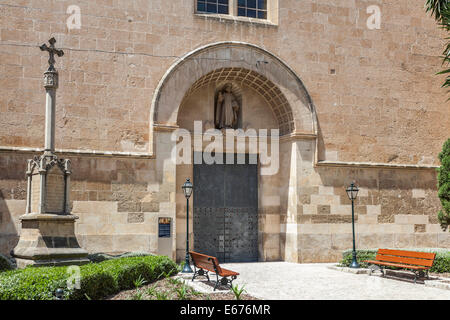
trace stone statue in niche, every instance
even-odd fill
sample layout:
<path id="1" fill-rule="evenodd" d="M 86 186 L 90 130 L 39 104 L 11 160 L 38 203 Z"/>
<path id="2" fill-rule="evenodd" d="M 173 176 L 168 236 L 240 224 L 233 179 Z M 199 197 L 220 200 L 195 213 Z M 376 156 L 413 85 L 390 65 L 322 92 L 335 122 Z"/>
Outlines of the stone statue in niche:
<path id="1" fill-rule="evenodd" d="M 218 92 L 217 100 L 215 108 L 215 124 L 217 129 L 230 128 L 235 129 L 238 123 L 239 111 L 240 108 L 239 103 L 235 96 L 232 92 L 232 83 L 227 83 L 222 90 Z"/>

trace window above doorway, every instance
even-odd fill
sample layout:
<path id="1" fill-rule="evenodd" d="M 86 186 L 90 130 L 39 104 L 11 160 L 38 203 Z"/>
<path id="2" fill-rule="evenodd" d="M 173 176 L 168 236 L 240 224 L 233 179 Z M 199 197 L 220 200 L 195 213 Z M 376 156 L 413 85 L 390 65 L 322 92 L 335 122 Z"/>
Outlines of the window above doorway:
<path id="1" fill-rule="evenodd" d="M 199 13 L 203 13 L 222 14 L 229 14 L 229 0 L 197 0 L 196 12 Z"/>
<path id="2" fill-rule="evenodd" d="M 242 16 L 261 19 L 267 19 L 267 0 L 238 0 L 237 5 L 237 14 L 238 16 Z"/>
<path id="3" fill-rule="evenodd" d="M 241 22 L 246 22 L 263 24 L 268 25 L 278 25 L 278 0 L 195 0 L 195 15 L 205 17 L 209 17 L 224 20 L 231 20 Z"/>

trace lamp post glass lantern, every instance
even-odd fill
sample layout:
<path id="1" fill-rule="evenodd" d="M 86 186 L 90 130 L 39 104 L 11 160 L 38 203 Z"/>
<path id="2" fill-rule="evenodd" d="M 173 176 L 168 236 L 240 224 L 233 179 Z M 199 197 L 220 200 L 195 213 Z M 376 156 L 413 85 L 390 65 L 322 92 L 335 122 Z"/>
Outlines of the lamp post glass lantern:
<path id="1" fill-rule="evenodd" d="M 187 178 L 185 183 L 183 184 L 182 188 L 187 201 L 186 210 L 187 215 L 186 216 L 186 249 L 185 264 L 182 273 L 191 273 L 193 272 L 190 266 L 189 255 L 189 199 L 192 193 L 193 189 L 193 184 L 191 183 L 189 178 Z"/>
<path id="2" fill-rule="evenodd" d="M 352 203 L 352 229 L 353 241 L 352 262 L 349 268 L 359 268 L 359 263 L 358 265 L 357 258 L 355 244 L 355 237 L 354 216 L 354 202 L 356 199 L 359 190 L 357 186 L 356 186 L 353 181 L 350 186 L 346 189 L 346 192 L 348 196 Z"/>

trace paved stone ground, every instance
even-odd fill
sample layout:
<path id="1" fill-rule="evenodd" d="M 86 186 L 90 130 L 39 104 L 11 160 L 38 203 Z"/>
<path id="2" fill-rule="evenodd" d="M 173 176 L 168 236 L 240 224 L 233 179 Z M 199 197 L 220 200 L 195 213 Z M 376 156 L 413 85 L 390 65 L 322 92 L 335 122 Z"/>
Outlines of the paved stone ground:
<path id="1" fill-rule="evenodd" d="M 240 286 L 245 285 L 248 294 L 262 299 L 281 300 L 301 300 L 305 299 L 312 300 L 374 300 L 430 300 L 439 299 L 450 300 L 450 290 L 428 287 L 419 283 L 415 284 L 407 281 L 388 278 L 382 278 L 378 276 L 369 276 L 365 274 L 353 274 L 331 269 L 328 267 L 335 264 L 299 264 L 284 262 L 261 262 L 257 263 L 235 263 L 223 264 L 223 267 L 241 273 L 234 282 Z"/>

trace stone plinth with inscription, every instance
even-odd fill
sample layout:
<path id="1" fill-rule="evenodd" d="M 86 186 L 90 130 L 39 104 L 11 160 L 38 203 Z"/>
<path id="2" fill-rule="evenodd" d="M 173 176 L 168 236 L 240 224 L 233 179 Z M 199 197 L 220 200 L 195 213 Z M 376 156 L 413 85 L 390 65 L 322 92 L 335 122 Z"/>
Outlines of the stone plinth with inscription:
<path id="1" fill-rule="evenodd" d="M 54 48 L 55 41 L 53 37 L 50 41 L 51 46 L 42 45 L 40 50 L 46 50 L 50 53 L 49 68 L 44 74 L 44 86 L 46 90 L 46 116 L 45 139 L 45 152 L 40 156 L 36 156 L 28 161 L 27 170 L 27 202 L 25 215 L 20 217 L 21 227 L 21 232 L 18 244 L 13 251 L 13 255 L 16 259 L 19 269 L 28 265 L 61 265 L 82 264 L 90 261 L 86 258 L 88 252 L 81 248 L 75 235 L 75 222 L 78 217 L 70 214 L 69 196 L 70 192 L 70 177 L 71 173 L 70 160 L 66 159 L 60 159 L 54 154 L 55 110 L 55 99 L 58 82 L 58 74 L 54 67 L 54 54 L 62 56 L 63 52 Z"/>

